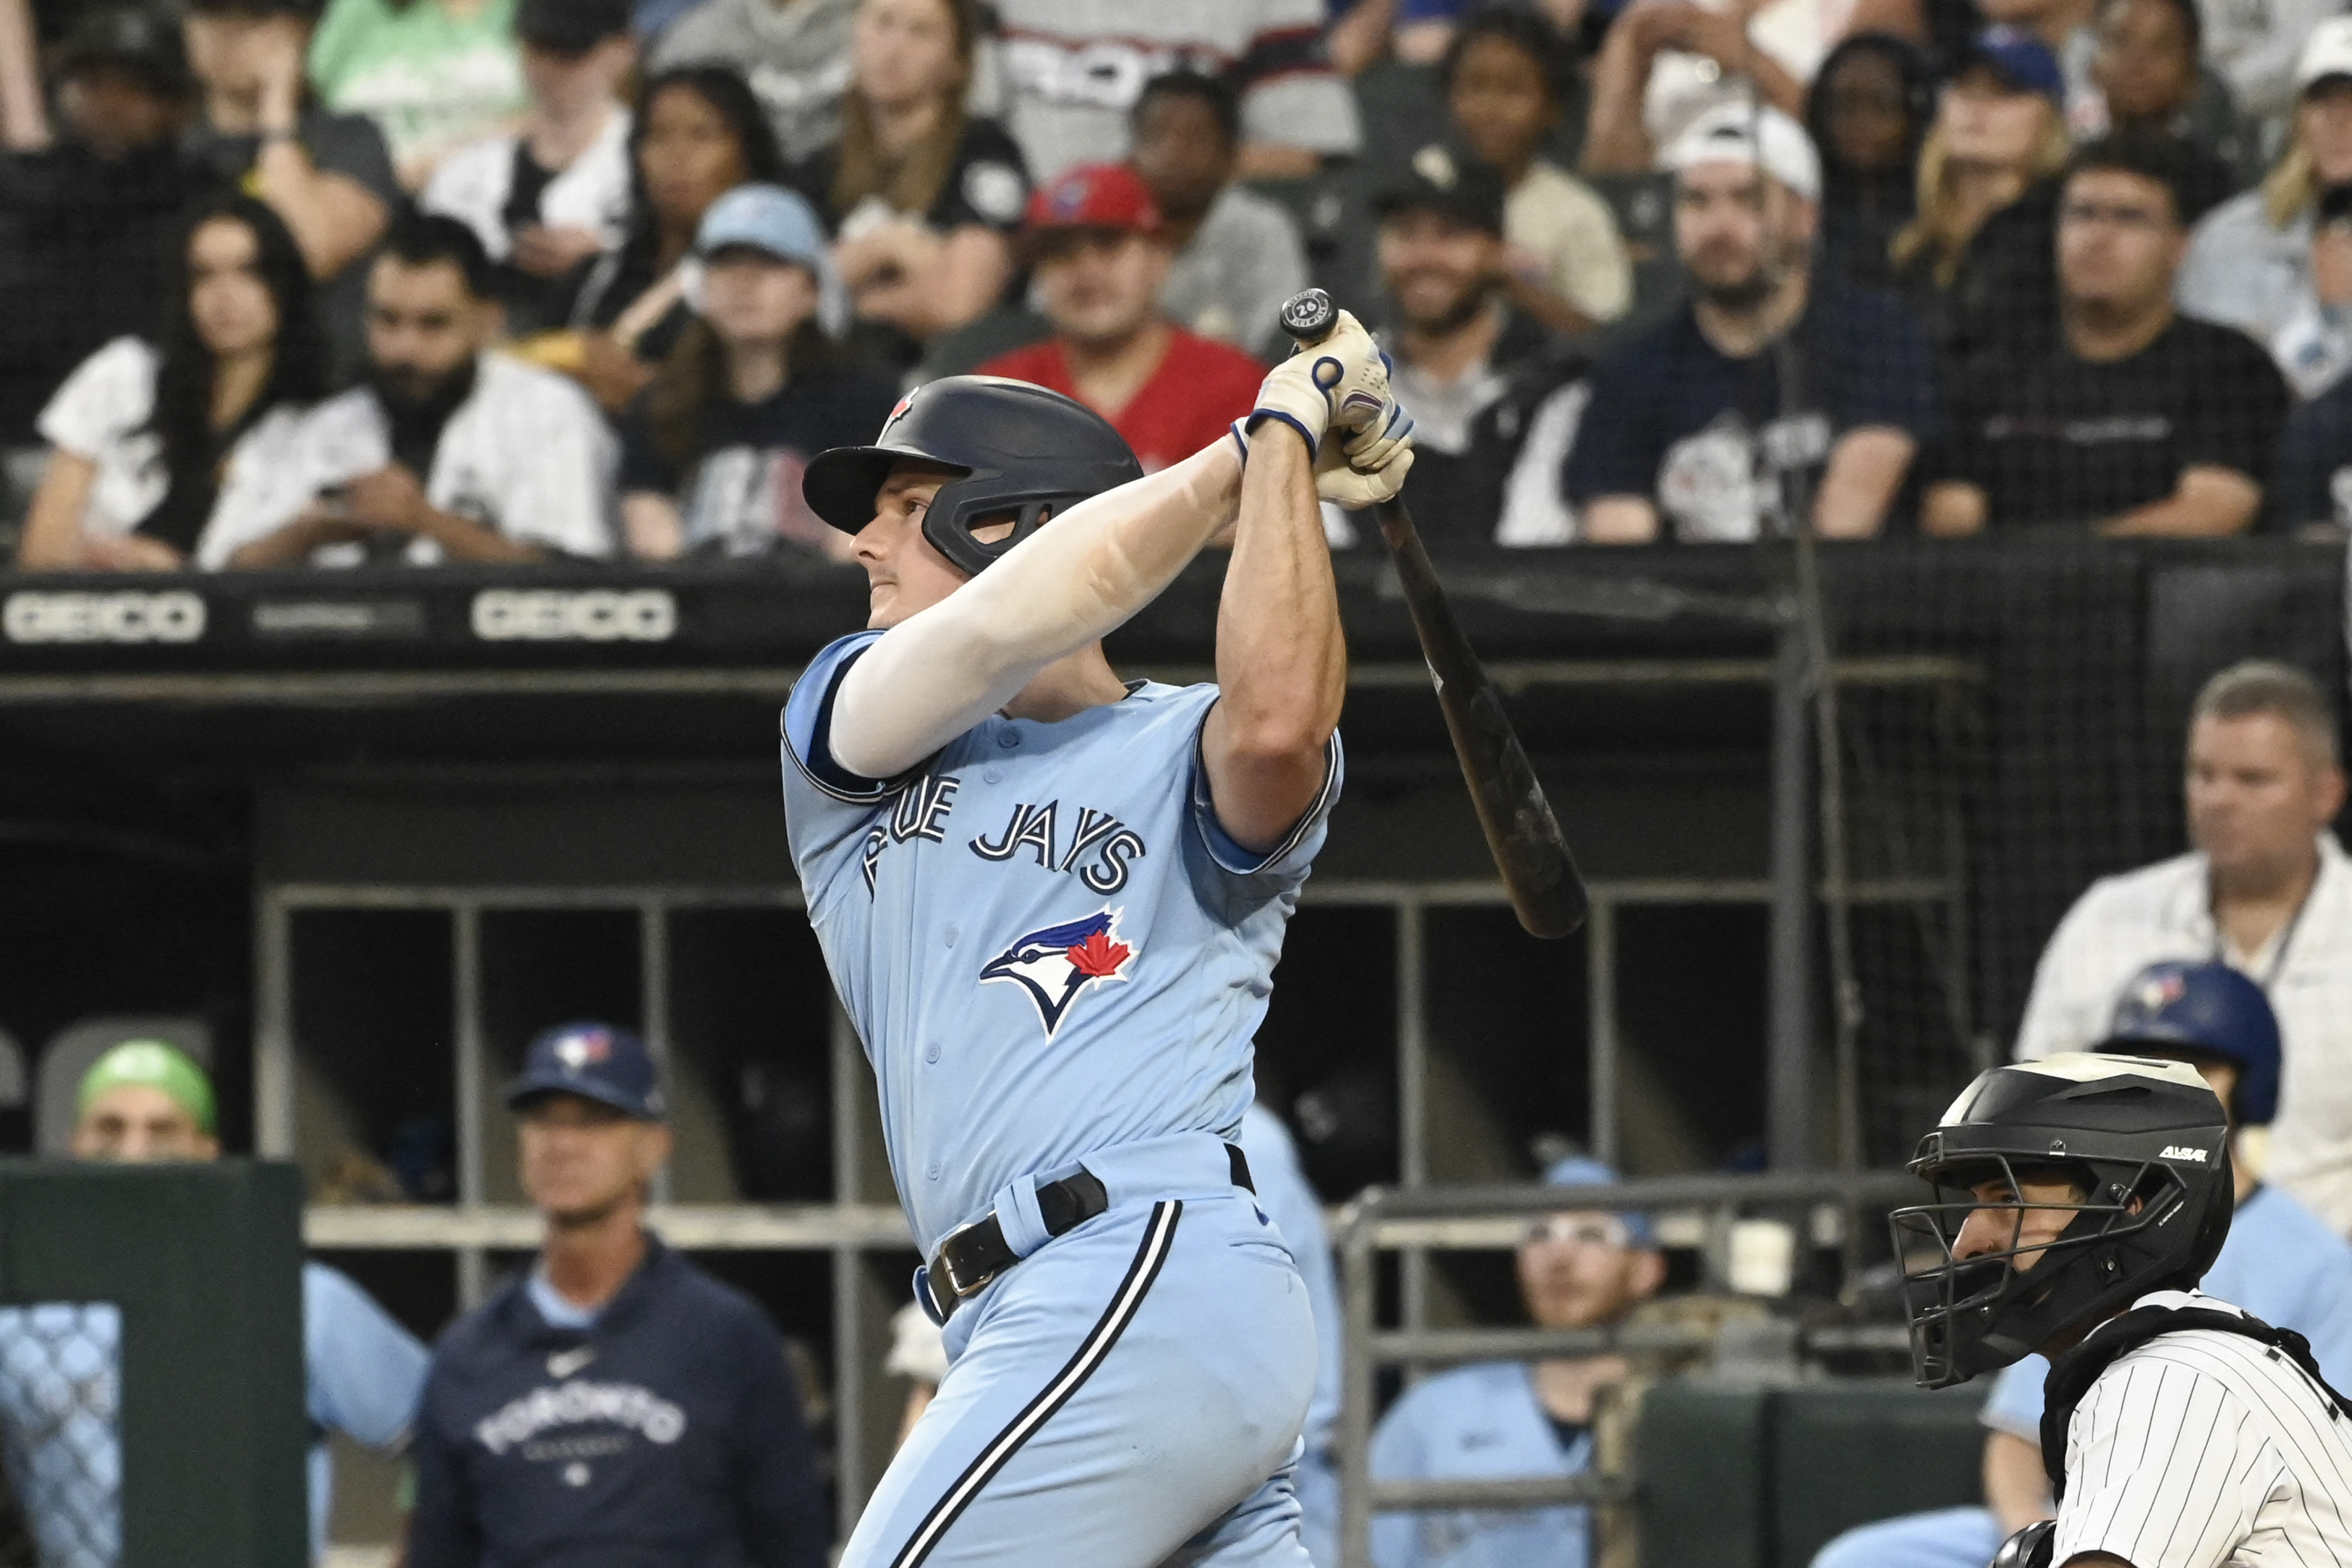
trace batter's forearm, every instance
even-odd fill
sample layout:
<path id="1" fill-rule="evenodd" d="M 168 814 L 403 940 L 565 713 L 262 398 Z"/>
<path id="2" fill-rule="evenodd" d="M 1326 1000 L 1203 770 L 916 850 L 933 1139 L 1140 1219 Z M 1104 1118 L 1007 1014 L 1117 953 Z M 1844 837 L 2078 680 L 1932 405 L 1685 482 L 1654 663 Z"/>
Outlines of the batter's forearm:
<path id="1" fill-rule="evenodd" d="M 1286 432 L 1262 426 L 1242 495 L 1239 522 L 1221 600 L 1215 658 L 1222 703 L 1238 738 L 1320 752 L 1339 721 L 1346 681 L 1346 653 L 1334 577 L 1307 448 Z"/>
<path id="2" fill-rule="evenodd" d="M 1324 538 L 1308 449 L 1287 431 L 1266 422 L 1258 428 L 1243 491 L 1239 522 L 1220 605 L 1215 652 L 1220 698 L 1205 723 L 1202 751 L 1218 820 L 1235 843 L 1251 851 L 1270 850 L 1292 831 L 1325 786 L 1330 739 L 1338 724 L 1346 682 L 1346 653 L 1328 545 Z"/>
<path id="3" fill-rule="evenodd" d="M 852 665 L 836 695 L 827 746 L 841 767 L 864 778 L 890 778 L 916 764 L 1012 699 L 1047 665 L 1104 637 L 1148 605 L 1234 516 L 1241 491 L 1241 463 L 1234 443 L 1223 440 L 1179 464 L 1082 502 L 1024 540 L 954 594 L 891 628 Z"/>

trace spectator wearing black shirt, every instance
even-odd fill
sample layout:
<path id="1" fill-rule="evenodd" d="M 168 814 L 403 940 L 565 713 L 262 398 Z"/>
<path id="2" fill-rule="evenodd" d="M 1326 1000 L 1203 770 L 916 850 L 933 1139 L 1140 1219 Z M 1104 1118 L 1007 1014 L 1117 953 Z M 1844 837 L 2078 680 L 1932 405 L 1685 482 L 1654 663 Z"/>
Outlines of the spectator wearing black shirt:
<path id="1" fill-rule="evenodd" d="M 1695 297 L 1666 321 L 1629 342 L 1601 365 L 1568 468 L 1568 494 L 1581 514 L 1581 538 L 1599 542 L 1757 540 L 1793 500 L 1785 485 L 1790 470 L 1821 468 L 1808 521 L 1825 537 L 1862 537 L 1877 533 L 1933 421 L 1933 381 L 1924 337 L 1895 299 L 1812 274 L 1810 258 L 1818 218 L 1819 165 L 1802 130 L 1784 114 L 1728 109 L 1712 111 L 1667 151 L 1677 174 L 1675 224 L 1677 252 L 1691 279 Z"/>
<path id="2" fill-rule="evenodd" d="M 2021 330 L 2041 332 L 2056 299 L 2053 251 L 2057 178 L 2072 152 L 2063 110 L 2066 84 L 2058 59 L 2042 41 L 2017 28 L 1996 26 L 1978 34 L 1958 73 L 1941 89 L 1935 123 L 1920 153 L 1918 216 L 1896 235 L 1890 252 L 1898 281 L 1948 368 L 1984 346 Z"/>
<path id="3" fill-rule="evenodd" d="M 1947 537 L 2030 525 L 2090 527 L 2108 535 L 2221 536 L 2244 531 L 2258 513 L 2287 403 L 2285 387 L 2264 353 L 2238 332 L 2177 314 L 2171 293 L 2187 242 L 2179 194 L 2180 155 L 2172 142 L 2123 135 L 2085 147 L 2063 184 L 2058 231 L 2059 321 L 2055 342 L 2046 347 L 2016 342 L 1990 353 L 1948 392 L 1948 449 L 1922 510 L 1925 531 Z"/>
<path id="4" fill-rule="evenodd" d="M 440 163 L 418 200 L 422 208 L 457 217 L 472 226 L 494 262 L 497 293 L 507 312 L 509 331 L 522 336 L 562 323 L 562 280 L 584 262 L 622 243 L 629 207 L 628 137 L 631 116 L 618 95 L 637 58 L 629 0 L 520 0 L 514 21 L 530 109 L 517 132 L 488 137 L 454 151 Z"/>
<path id="5" fill-rule="evenodd" d="M 1015 274 L 1013 241 L 1030 189 L 1022 153 L 995 121 L 966 112 L 982 23 L 974 0 L 861 0 L 852 30 L 853 78 L 841 103 L 841 137 L 799 167 L 793 183 L 824 216 L 837 240 L 835 260 L 867 346 L 900 367 L 912 366 L 930 340 L 976 320 L 999 303 Z"/>
<path id="6" fill-rule="evenodd" d="M 287 224 L 321 289 L 319 307 L 340 370 L 354 368 L 362 355 L 366 266 L 404 198 L 382 132 L 364 115 L 331 113 L 314 101 L 306 85 L 304 61 L 318 11 L 317 0 L 191 0 L 183 21 L 188 58 L 200 89 L 199 112 L 186 146 L 204 175 L 224 189 L 247 190 L 269 205 Z"/>
<path id="7" fill-rule="evenodd" d="M 868 441 L 887 419 L 897 397 L 896 381 L 878 371 L 845 363 L 815 323 L 824 244 L 815 215 L 799 195 L 775 186 L 740 186 L 714 204 L 701 225 L 695 252 L 702 268 L 693 320 L 625 426 L 621 479 L 623 521 L 631 551 L 641 557 L 757 555 L 787 544 L 845 560 L 849 539 L 819 521 L 803 499 L 801 480 L 808 458 L 829 447 Z"/>
<path id="8" fill-rule="evenodd" d="M 624 242 L 586 264 L 567 282 L 569 331 L 541 341 L 531 357 L 575 377 L 607 413 L 618 415 L 641 393 L 689 321 L 680 265 L 688 259 L 700 220 L 716 199 L 740 184 L 786 184 L 786 166 L 760 101 L 730 67 L 703 64 L 658 74 L 645 85 L 629 132 L 630 213 Z"/>
<path id="9" fill-rule="evenodd" d="M 1928 61 L 1918 47 L 1888 33 L 1869 33 L 1846 39 L 1825 59 L 1808 96 L 1806 125 L 1823 163 L 1821 255 L 1825 270 L 1847 282 L 1875 288 L 1891 287 L 1895 280 L 1890 248 L 1895 234 L 1914 220 L 1917 210 L 1916 167 L 1922 145 L 1936 111 Z"/>
<path id="10" fill-rule="evenodd" d="M 18 564 L 25 569 L 170 570 L 190 558 L 214 516 L 247 511 L 289 455 L 302 415 L 327 391 L 326 349 L 312 312 L 311 282 L 294 239 L 272 210 L 254 198 L 234 195 L 208 207 L 186 228 L 161 340 L 125 335 L 102 347 L 71 375 L 43 413 L 39 426 L 52 450 L 20 540 Z"/>
<path id="11" fill-rule="evenodd" d="M 176 25 L 142 10 L 110 6 L 86 14 L 62 44 L 55 69 L 63 134 L 55 140 L 38 91 L 0 119 L 23 125 L 0 164 L 0 295 L 9 305 L 0 316 L 0 447 L 22 447 L 38 440 L 33 419 L 68 371 L 104 343 L 152 327 L 155 280 L 164 274 L 182 227 L 191 181 L 178 145 L 190 110 L 191 84 Z M 20 73 L 0 71 L 0 89 Z"/>
<path id="12" fill-rule="evenodd" d="M 1379 266 L 1393 323 L 1383 342 L 1393 359 L 1392 387 L 1415 421 L 1416 475 L 1413 503 L 1416 522 L 1432 543 L 1496 541 L 1513 544 L 1565 544 L 1573 536 L 1558 480 L 1585 395 L 1583 360 L 1514 304 L 1507 291 L 1504 177 L 1488 165 L 1456 161 L 1441 146 L 1432 145 L 1391 180 L 1376 199 Z"/>

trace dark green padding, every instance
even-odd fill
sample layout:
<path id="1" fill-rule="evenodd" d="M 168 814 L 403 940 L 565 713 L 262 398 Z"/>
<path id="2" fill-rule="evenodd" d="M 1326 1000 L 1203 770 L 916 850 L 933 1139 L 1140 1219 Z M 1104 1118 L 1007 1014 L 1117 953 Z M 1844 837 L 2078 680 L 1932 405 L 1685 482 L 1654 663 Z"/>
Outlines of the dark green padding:
<path id="1" fill-rule="evenodd" d="M 1775 1568 L 1804 1568 L 1820 1547 L 1847 1528 L 1895 1515 L 1982 1502 L 1981 1459 L 1986 1430 L 1976 1420 L 1989 1389 L 1987 1383 L 1929 1393 L 1905 1384 L 1820 1384 L 1780 1392 L 1773 1409 Z"/>
<path id="2" fill-rule="evenodd" d="M 1685 1381 L 1655 1386 L 1644 1401 L 1637 1447 L 1643 1568 L 1804 1568 L 1819 1547 L 1847 1528 L 1892 1515 L 1980 1502 L 1981 1387 L 1928 1394 L 1898 1383 L 1824 1384 L 1766 1390 Z"/>
<path id="3" fill-rule="evenodd" d="M 307 1439 L 300 1310 L 300 1183 L 292 1165 L 240 1162 L 167 1167 L 0 1161 L 0 1303 L 112 1301 L 121 1310 L 121 1425 L 124 1469 L 122 1568 L 303 1568 L 308 1553 L 303 1463 Z"/>

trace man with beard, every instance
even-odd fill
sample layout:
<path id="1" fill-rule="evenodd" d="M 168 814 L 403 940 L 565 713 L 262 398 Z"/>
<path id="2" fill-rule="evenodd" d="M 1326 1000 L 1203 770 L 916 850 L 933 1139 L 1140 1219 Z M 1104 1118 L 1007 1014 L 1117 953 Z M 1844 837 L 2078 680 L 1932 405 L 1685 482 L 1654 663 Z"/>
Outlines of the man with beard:
<path id="1" fill-rule="evenodd" d="M 206 566 L 351 565 L 373 562 L 515 562 L 559 554 L 597 558 L 613 552 L 614 443 L 593 404 L 566 378 L 486 351 L 498 334 L 501 316 L 489 296 L 491 268 L 479 239 L 459 220 L 438 216 L 412 218 L 394 232 L 370 274 L 367 325 L 370 366 L 364 383 L 314 410 L 299 435 L 274 504 L 256 508 L 254 526 L 240 535 L 217 531 L 200 544 L 199 561 Z"/>
<path id="2" fill-rule="evenodd" d="M 1591 405 L 1567 470 L 1570 498 L 1581 510 L 1581 537 L 1596 542 L 1645 542 L 1669 533 L 1682 542 L 1749 541 L 1787 521 L 1805 487 L 1813 496 L 1806 521 L 1825 537 L 1865 537 L 1878 532 L 1934 416 L 1930 360 L 1924 335 L 1893 298 L 1811 273 L 1810 256 L 1819 216 L 1820 163 L 1805 132 L 1780 110 L 1733 106 L 1710 111 L 1666 150 L 1663 163 L 1677 174 L 1675 221 L 1676 251 L 1691 279 L 1695 298 L 1664 323 L 1629 342 L 1595 374 Z M 1801 472 L 1815 481 L 1791 494 L 1786 479 Z"/>
<path id="3" fill-rule="evenodd" d="M 1391 305 L 1391 327 L 1382 344 L 1393 359 L 1392 386 L 1415 420 L 1420 478 L 1412 495 L 1416 524 L 1431 542 L 1493 540 L 1509 545 L 1567 544 L 1574 535 L 1558 479 L 1588 395 L 1584 359 L 1504 299 L 1506 184 L 1497 170 L 1454 157 L 1444 145 L 1425 145 L 1376 198 L 1379 272 Z"/>

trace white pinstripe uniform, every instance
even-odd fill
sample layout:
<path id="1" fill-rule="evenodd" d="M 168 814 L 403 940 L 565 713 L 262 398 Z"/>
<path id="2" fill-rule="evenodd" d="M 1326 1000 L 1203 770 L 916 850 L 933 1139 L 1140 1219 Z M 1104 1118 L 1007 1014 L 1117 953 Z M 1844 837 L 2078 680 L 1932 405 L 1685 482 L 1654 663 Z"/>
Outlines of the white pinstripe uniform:
<path id="1" fill-rule="evenodd" d="M 2082 1554 L 2103 1553 L 2142 1568 L 2352 1568 L 2352 1421 L 2285 1355 L 2250 1337 L 2210 1329 L 2164 1334 L 2118 1357 L 2095 1380 L 2074 1413 L 2065 1452 L 2066 1493 L 2060 1508 L 2050 1562 L 2060 1568 Z M 2164 1291 L 2141 1298 L 2134 1306 L 2193 1307 L 2235 1313 L 2241 1310 L 2197 1293 Z"/>

